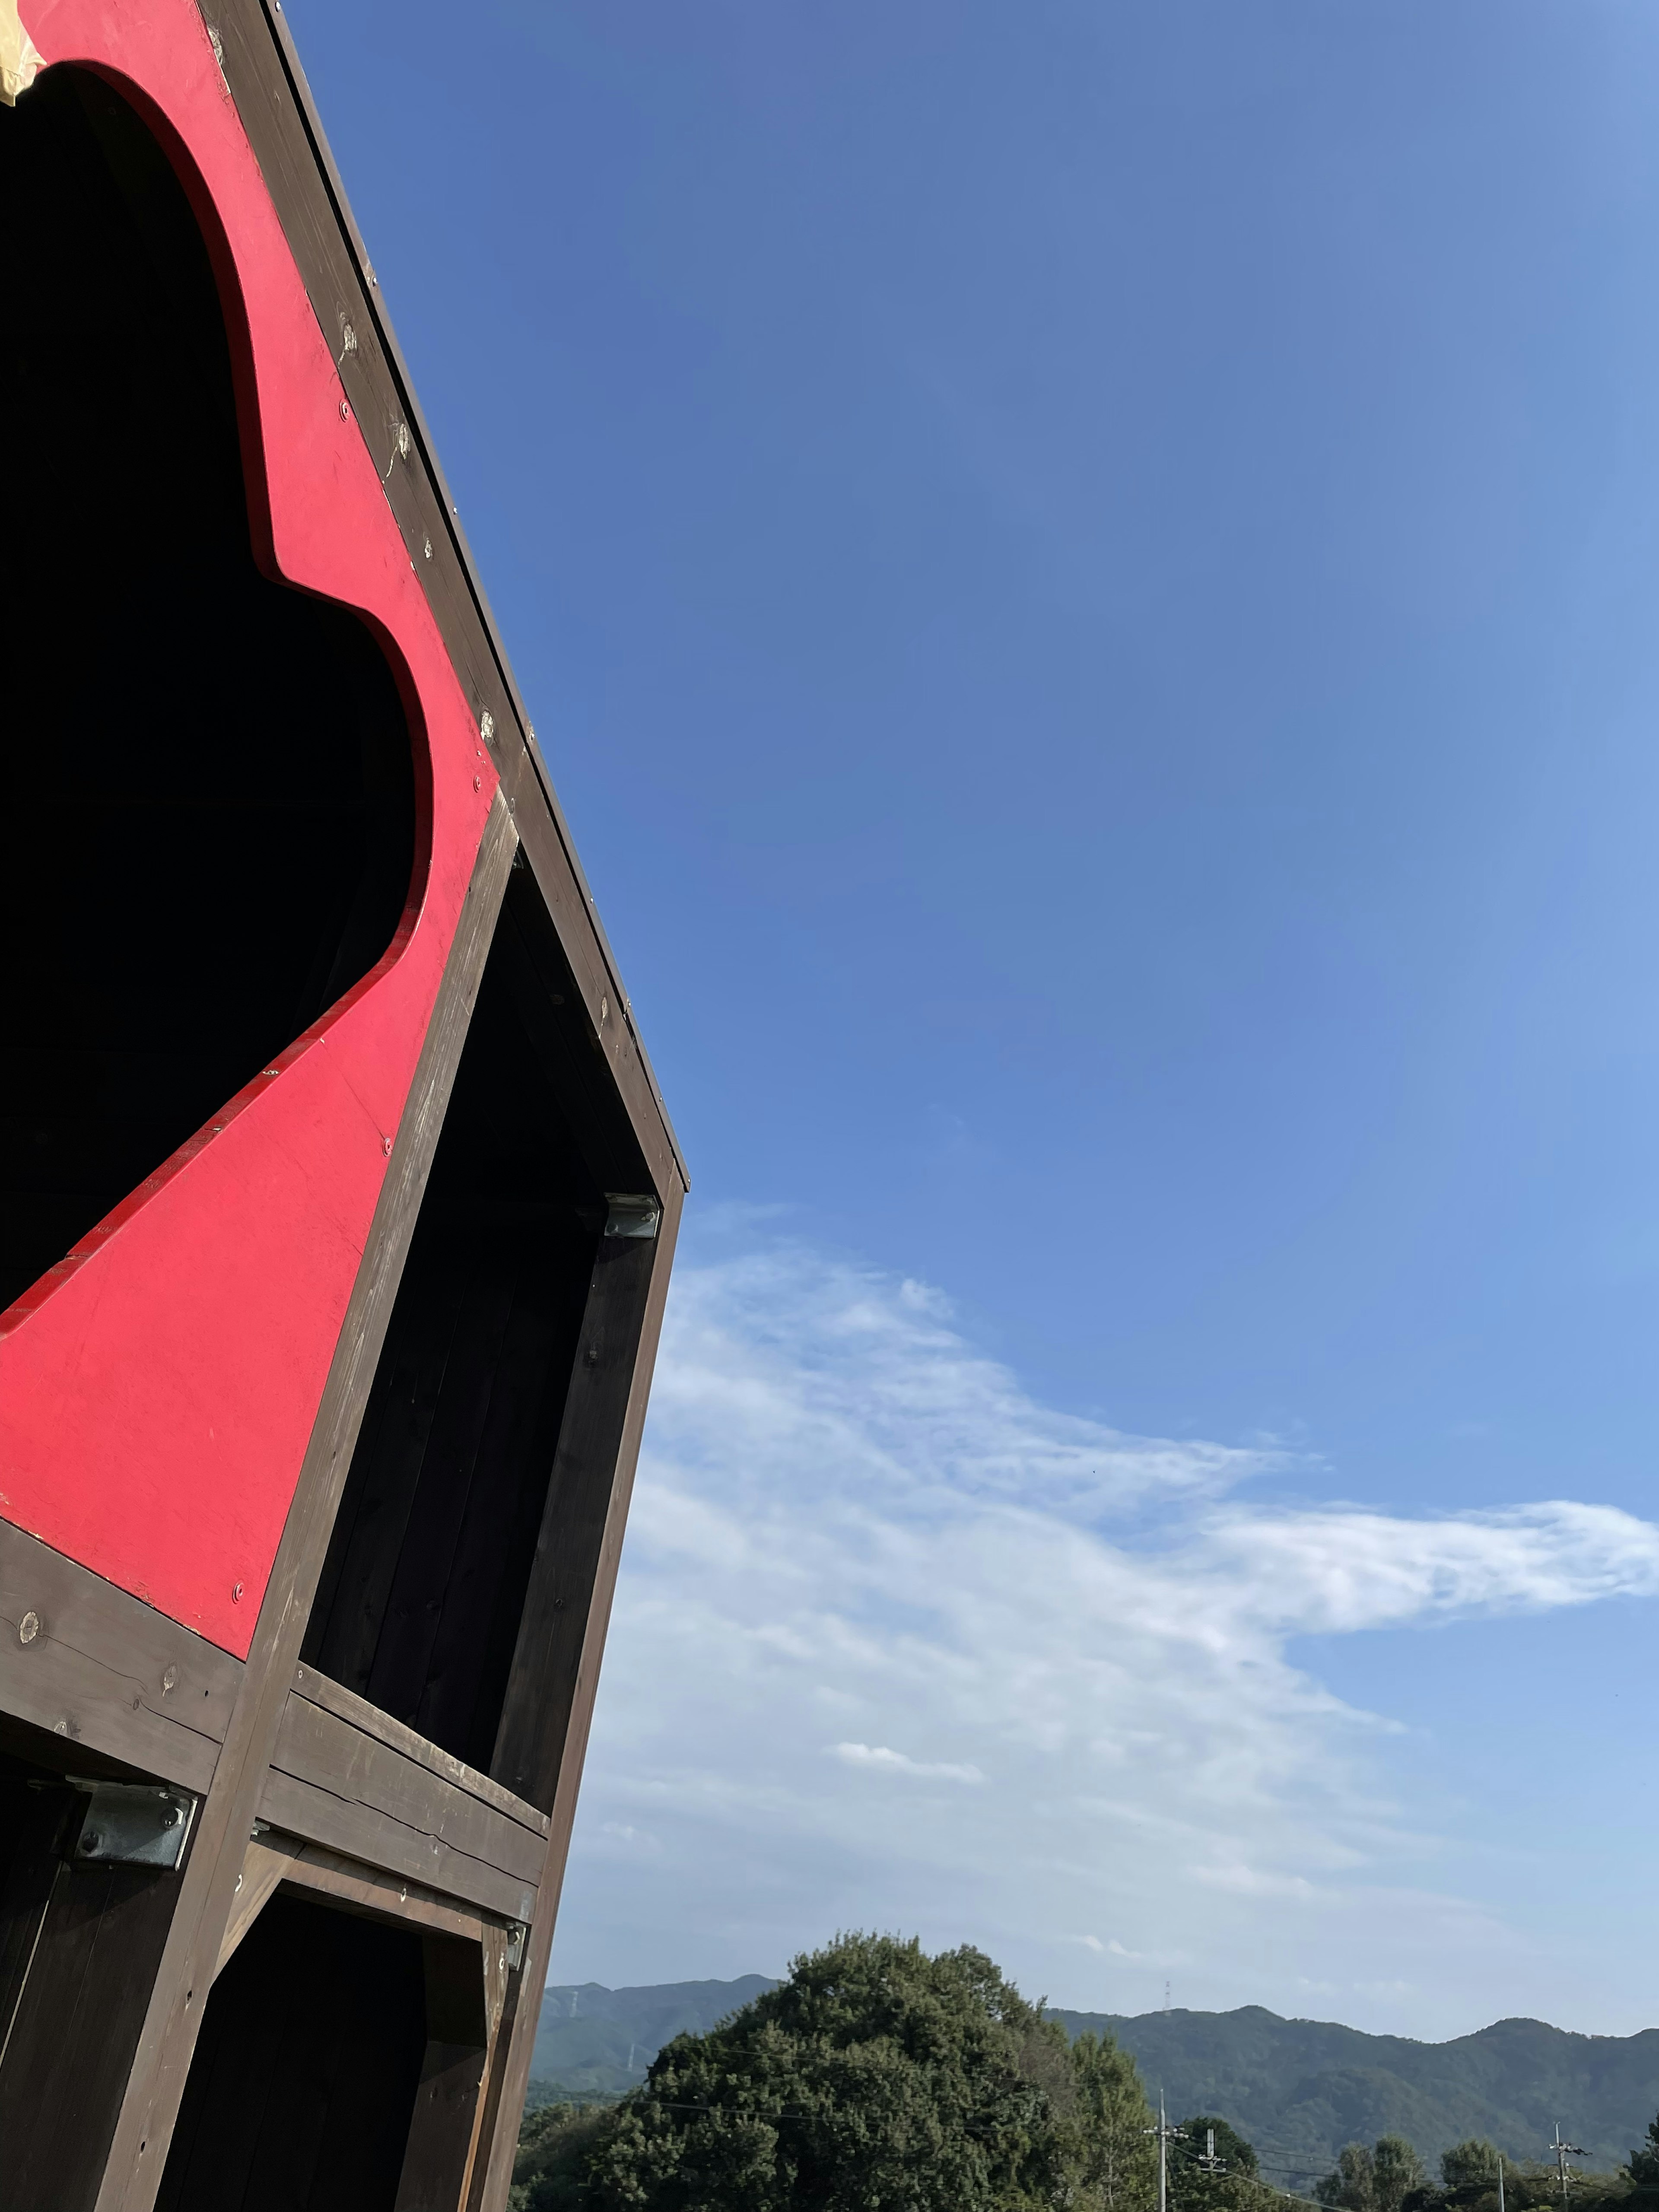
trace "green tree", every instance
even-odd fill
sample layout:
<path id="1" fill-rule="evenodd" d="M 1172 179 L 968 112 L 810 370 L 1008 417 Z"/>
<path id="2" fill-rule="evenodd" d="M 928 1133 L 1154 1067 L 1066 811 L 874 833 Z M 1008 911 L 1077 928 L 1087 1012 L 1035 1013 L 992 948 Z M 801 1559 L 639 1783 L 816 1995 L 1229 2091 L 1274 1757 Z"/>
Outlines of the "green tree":
<path id="1" fill-rule="evenodd" d="M 559 2102 L 527 2112 L 520 2130 L 508 2199 L 509 2212 L 574 2212 L 587 2203 L 589 2191 L 586 2169 L 590 2154 L 611 2124 L 611 2110 Z"/>
<path id="2" fill-rule="evenodd" d="M 1622 2171 L 1629 2179 L 1634 2193 L 1650 2202 L 1659 2197 L 1659 2116 L 1648 2124 L 1645 2142 L 1632 2151 L 1629 2160 Z"/>
<path id="3" fill-rule="evenodd" d="M 1346 2146 L 1339 2154 L 1336 2168 L 1315 2185 L 1314 2195 L 1321 2203 L 1346 2212 L 1377 2212 L 1374 2154 L 1367 2146 L 1356 2143 Z"/>
<path id="4" fill-rule="evenodd" d="M 1156 2120 L 1133 2060 L 1109 2035 L 1085 2032 L 1071 2045 L 1068 2055 L 1073 2093 L 1063 2110 L 1066 2160 L 1079 2212 L 1144 2212 L 1156 2184 L 1156 2147 L 1149 2133 Z"/>
<path id="5" fill-rule="evenodd" d="M 1221 2161 L 1228 2176 L 1253 2178 L 1259 2173 L 1259 2160 L 1254 2147 L 1225 2120 L 1215 2115 L 1200 2114 L 1181 2123 L 1185 2140 L 1181 2148 L 1182 2166 L 1194 2164 L 1202 2156 L 1207 2156 L 1207 2143 L 1212 2136 L 1215 2157 Z"/>
<path id="6" fill-rule="evenodd" d="M 1288 2212 L 1281 2196 L 1261 2179 L 1258 2158 L 1253 2145 L 1230 2124 L 1216 2114 L 1198 2114 L 1182 2123 L 1182 2136 L 1171 2148 L 1170 2193 L 1174 2212 Z M 1216 2167 L 1207 2165 L 1210 2139 L 1213 2138 Z"/>
<path id="7" fill-rule="evenodd" d="M 928 1959 L 915 1941 L 854 1934 L 793 1963 L 788 1979 L 705 2035 L 677 2037 L 654 2059 L 644 2086 L 620 2105 L 586 2158 L 593 2212 L 1030 2212 L 1065 2203 L 1069 2185 L 1066 2120 L 1058 2105 L 1075 2093 L 1062 2030 L 1042 2018 L 984 1955 L 968 1948 Z"/>
<path id="8" fill-rule="evenodd" d="M 1378 2139 L 1373 2151 L 1373 2182 L 1376 2212 L 1401 2212 L 1407 2195 L 1423 2185 L 1425 2177 L 1422 2161 L 1410 2141 L 1398 2135 L 1385 2135 Z"/>
<path id="9" fill-rule="evenodd" d="M 1443 2183 L 1447 2190 L 1483 2189 L 1497 2185 L 1500 2155 L 1496 2146 L 1486 2138 L 1469 2138 L 1443 2152 L 1440 2163 Z"/>

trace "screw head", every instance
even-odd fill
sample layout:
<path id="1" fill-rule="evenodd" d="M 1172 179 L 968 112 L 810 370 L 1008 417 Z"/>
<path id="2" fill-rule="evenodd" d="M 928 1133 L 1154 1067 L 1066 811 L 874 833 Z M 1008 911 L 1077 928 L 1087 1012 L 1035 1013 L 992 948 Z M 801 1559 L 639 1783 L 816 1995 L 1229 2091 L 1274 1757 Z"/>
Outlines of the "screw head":
<path id="1" fill-rule="evenodd" d="M 18 1626 L 18 1638 L 21 1644 L 27 1645 L 32 1643 L 39 1634 L 40 1627 L 40 1616 L 32 1608 L 24 1613 Z"/>
<path id="2" fill-rule="evenodd" d="M 240 1602 L 243 1597 L 244 1587 L 243 1583 L 238 1582 L 233 1585 L 231 1594 L 233 1602 Z"/>
<path id="3" fill-rule="evenodd" d="M 348 402 L 342 400 L 339 406 L 339 411 L 340 418 L 343 421 L 349 419 L 349 410 Z"/>

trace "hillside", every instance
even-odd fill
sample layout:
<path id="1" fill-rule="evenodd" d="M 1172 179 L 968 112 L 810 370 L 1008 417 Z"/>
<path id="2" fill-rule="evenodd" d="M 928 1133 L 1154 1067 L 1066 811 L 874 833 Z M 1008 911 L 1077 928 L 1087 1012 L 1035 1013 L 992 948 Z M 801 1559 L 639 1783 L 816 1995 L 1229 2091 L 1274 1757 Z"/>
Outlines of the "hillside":
<path id="1" fill-rule="evenodd" d="M 1555 2124 L 1588 2151 L 1587 2166 L 1608 2168 L 1622 2160 L 1659 2109 L 1659 2029 L 1623 2038 L 1576 2035 L 1534 2021 L 1508 2020 L 1445 2044 L 1373 2035 L 1333 2023 L 1284 2019 L 1256 2006 L 1221 2014 L 1176 2010 L 1127 2017 L 1058 2010 L 1069 2033 L 1107 2029 L 1134 2056 L 1152 2095 L 1164 2089 L 1172 2116 L 1202 2109 L 1224 2117 L 1255 2142 L 1272 2178 L 1287 2181 L 1328 2171 L 1342 2144 L 1391 2131 L 1407 2135 L 1430 2161 L 1449 2144 L 1471 2135 L 1487 2135 L 1516 2160 L 1539 2158 Z M 640 2080 L 655 2051 L 678 2033 L 702 2031 L 774 1984 L 762 1976 L 611 1990 L 596 1984 L 548 1988 L 536 2041 L 532 2076 L 586 2094 L 617 2093 Z"/>
<path id="2" fill-rule="evenodd" d="M 611 1990 L 596 1984 L 549 1986 L 545 1991 L 531 2065 L 532 2081 L 549 2081 L 578 2092 L 611 2094 L 624 2090 L 641 2079 L 656 2051 L 679 2033 L 701 2033 L 775 1984 L 768 1978 L 750 1975 L 729 1982 L 708 1981 Z"/>
<path id="3" fill-rule="evenodd" d="M 1591 2168 L 1621 2163 L 1659 2108 L 1659 2029 L 1622 2038 L 1583 2036 L 1525 2019 L 1504 2021 L 1441 2045 L 1366 2033 L 1333 2023 L 1283 2019 L 1257 2006 L 1224 2014 L 1175 2011 L 1129 2017 L 1060 2011 L 1069 2033 L 1107 2027 L 1132 2051 L 1152 2094 L 1164 2087 L 1172 2111 L 1215 2110 L 1255 2142 L 1266 2165 L 1307 2172 L 1327 2170 L 1341 2144 L 1390 2131 L 1408 2136 L 1426 2160 L 1469 2135 L 1486 2135 L 1516 2160 L 1540 2158 L 1555 2124 L 1586 2150 Z"/>

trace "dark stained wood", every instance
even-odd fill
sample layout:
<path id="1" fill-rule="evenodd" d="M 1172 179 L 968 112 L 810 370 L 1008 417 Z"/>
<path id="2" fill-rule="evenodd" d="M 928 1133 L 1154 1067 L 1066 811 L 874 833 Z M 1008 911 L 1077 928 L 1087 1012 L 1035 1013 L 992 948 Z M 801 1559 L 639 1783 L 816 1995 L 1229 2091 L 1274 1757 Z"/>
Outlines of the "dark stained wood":
<path id="1" fill-rule="evenodd" d="M 599 1243 L 497 1739 L 491 1773 L 514 1792 L 550 1809 L 573 1711 L 640 1346 L 657 1259 L 655 1241 L 604 1236 Z"/>
<path id="2" fill-rule="evenodd" d="M 51 1733 L 200 1792 L 210 1785 L 244 1669 L 240 1662 L 6 1522 L 0 1522 L 0 1708 Z"/>
<path id="3" fill-rule="evenodd" d="M 424 1945 L 428 2039 L 396 2203 L 396 2212 L 457 2212 L 475 2136 L 478 2100 L 490 2039 L 481 1946 L 428 1936 Z"/>
<path id="4" fill-rule="evenodd" d="M 498 800 L 487 825 L 464 911 L 404 1115 L 306 1460 L 273 1569 L 216 1778 L 198 1816 L 191 1856 L 179 1882 L 179 1902 L 154 1988 L 97 2204 L 100 2212 L 150 2212 L 198 2033 L 197 1990 L 209 1988 L 293 1679 L 305 1625 L 437 1140 L 516 843 L 504 800 Z"/>
<path id="5" fill-rule="evenodd" d="M 24 1978 L 0 2075 L 0 2206 L 86 2212 L 94 2203 L 148 2003 L 180 1890 L 179 1877 L 151 1869 L 60 1862 Z"/>
<path id="6" fill-rule="evenodd" d="M 272 1758 L 273 1770 L 305 1780 L 343 1800 L 383 1813 L 520 1881 L 538 1881 L 545 1853 L 544 1837 L 325 1710 L 291 1693 Z"/>
<path id="7" fill-rule="evenodd" d="M 657 1187 L 688 1179 L 664 1104 L 633 1024 L 631 1008 L 511 669 L 282 10 L 260 0 L 207 0 L 203 10 L 219 38 L 224 71 L 301 275 L 447 647 L 477 717 L 490 716 L 492 748 L 542 890 L 554 915 L 573 974 Z M 349 323 L 356 343 L 347 351 L 343 335 Z M 399 431 L 408 429 L 410 452 L 401 453 Z"/>
<path id="8" fill-rule="evenodd" d="M 514 1876 L 445 1843 L 441 1838 L 362 1803 L 340 1798 L 321 1786 L 272 1768 L 266 1774 L 257 1815 L 274 1830 L 322 1845 L 367 1868 L 390 1872 L 450 1898 L 464 1899 L 500 1917 L 529 1923 L 535 1910 L 537 1883 Z"/>
<path id="9" fill-rule="evenodd" d="M 520 2116 L 523 2109 L 538 2014 L 540 1992 L 544 1985 L 599 1676 L 683 1204 L 681 1191 L 672 1188 L 665 1194 L 659 1234 L 648 1249 L 654 1255 L 623 1422 L 617 1442 L 605 1528 L 588 1597 L 582 1649 L 560 1755 L 546 1863 L 523 1960 L 507 2002 L 512 2014 L 497 2039 L 484 2098 L 490 2130 L 488 2160 L 480 2159 L 466 2212 L 505 2212 Z M 533 1746 L 534 1729 L 526 1726 L 524 1738 Z"/>
<path id="10" fill-rule="evenodd" d="M 346 1721 L 361 1732 L 385 1743 L 544 1838 L 549 1832 L 549 1816 L 477 1770 L 312 1668 L 302 1664 L 295 1671 L 294 1687 L 297 1695 Z"/>
<path id="11" fill-rule="evenodd" d="M 398 1876 L 368 1869 L 319 1844 L 308 1844 L 300 1847 L 281 1870 L 280 1887 L 289 1894 L 313 1894 L 374 1917 L 449 1935 L 505 1953 L 508 1922 Z M 269 1842 L 269 1835 L 249 1846 L 251 1856 Z"/>

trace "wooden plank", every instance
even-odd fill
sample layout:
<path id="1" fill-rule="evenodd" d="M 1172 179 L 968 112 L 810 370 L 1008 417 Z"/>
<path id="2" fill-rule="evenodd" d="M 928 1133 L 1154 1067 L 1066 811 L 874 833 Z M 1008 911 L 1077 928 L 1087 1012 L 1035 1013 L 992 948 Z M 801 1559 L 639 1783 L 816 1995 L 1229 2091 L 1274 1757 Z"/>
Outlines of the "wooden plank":
<path id="1" fill-rule="evenodd" d="M 0 1710 L 164 1779 L 204 1792 L 211 1780 L 243 1672 L 242 1663 L 152 1607 L 6 1522 L 0 1521 Z"/>
<path id="2" fill-rule="evenodd" d="M 533 1914 L 537 1887 L 446 1844 L 441 1838 L 361 1803 L 344 1800 L 307 1781 L 272 1768 L 267 1774 L 258 1814 L 275 1829 L 325 1847 L 368 1867 L 398 1875 L 450 1898 L 465 1899 L 493 1913 L 528 1923 Z"/>
<path id="3" fill-rule="evenodd" d="M 272 1756 L 272 1769 L 303 1780 L 344 1802 L 385 1814 L 519 1881 L 538 1882 L 545 1855 L 545 1838 L 349 1723 L 295 1694 L 290 1694 Z"/>
<path id="4" fill-rule="evenodd" d="M 522 812 L 532 865 L 567 938 L 571 965 L 597 1028 L 612 1030 L 608 1043 L 630 1121 L 662 1179 L 688 1180 L 659 1090 L 633 1028 L 632 1011 L 517 685 L 286 22 L 280 8 L 259 0 L 204 0 L 226 76 L 315 311 L 448 653 L 477 717 L 490 716 L 493 749 L 514 813 Z M 348 350 L 343 338 L 348 323 L 355 341 Z"/>
<path id="5" fill-rule="evenodd" d="M 455 2212 L 465 2185 L 477 2132 L 480 2090 L 490 2044 L 483 1947 L 428 1936 L 424 1947 L 428 2040 L 395 2204 L 396 2212 Z"/>
<path id="6" fill-rule="evenodd" d="M 88 2212 L 94 2201 L 180 1887 L 177 1876 L 152 1869 L 60 1862 L 21 1990 L 0 2078 L 0 2142 L 4 2145 L 3 2202 L 11 2206 L 52 2208 L 52 2212 Z"/>
<path id="7" fill-rule="evenodd" d="M 520 1970 L 508 2000 L 512 2020 L 504 2021 L 485 2094 L 490 2107 L 489 2156 L 477 2166 L 466 2212 L 505 2212 L 539 2011 L 540 1992 L 545 1984 L 559 1900 L 606 1633 L 683 1203 L 678 1189 L 665 1195 L 661 1226 L 653 1245 L 654 1262 L 614 1468 L 605 1525 L 586 1609 L 583 1646 L 561 1753 L 546 1863 Z"/>
<path id="8" fill-rule="evenodd" d="M 645 1319 L 658 1258 L 655 1241 L 604 1236 L 599 1243 L 497 1737 L 492 1771 L 498 1781 L 533 1802 L 551 1807 L 573 1711 Z"/>
<path id="9" fill-rule="evenodd" d="M 492 1947 L 507 1943 L 507 1929 L 500 1923 L 403 1876 L 370 1869 L 315 1843 L 298 1846 L 282 1876 L 281 1886 L 288 1893 L 319 1895 L 355 1911 L 392 1923 L 410 1924 Z"/>
<path id="10" fill-rule="evenodd" d="M 544 1838 L 549 1832 L 549 1817 L 493 1779 L 309 1666 L 296 1667 L 294 1686 L 296 1693 L 397 1751 Z"/>
<path id="11" fill-rule="evenodd" d="M 96 2212 L 151 2212 L 200 2022 L 194 1993 L 210 1984 L 291 1685 L 307 1620 L 446 1109 L 516 842 L 504 798 L 492 807 L 325 1392 L 267 1590 L 213 1787 L 205 1799 L 106 2166 Z"/>

